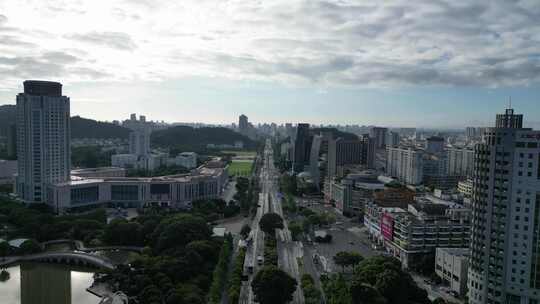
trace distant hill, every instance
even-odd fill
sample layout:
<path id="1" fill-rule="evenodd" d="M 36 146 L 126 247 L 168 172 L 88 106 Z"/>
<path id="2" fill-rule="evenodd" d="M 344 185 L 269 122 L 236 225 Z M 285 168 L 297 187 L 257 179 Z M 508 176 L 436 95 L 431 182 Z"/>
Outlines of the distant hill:
<path id="1" fill-rule="evenodd" d="M 354 134 L 346 132 L 341 131 L 335 128 L 313 128 L 309 130 L 314 134 L 317 134 L 321 132 L 330 132 L 332 133 L 334 138 L 340 138 L 340 137 L 346 140 L 354 140 L 358 139 L 358 136 Z"/>
<path id="2" fill-rule="evenodd" d="M 98 138 L 102 139 L 107 138 L 120 138 L 125 139 L 129 138 L 130 130 L 124 127 L 120 126 L 110 123 L 97 121 L 90 119 L 83 118 L 79 116 L 71 117 L 71 138 Z"/>
<path id="3" fill-rule="evenodd" d="M 127 139 L 129 136 L 129 129 L 115 125 L 111 123 L 95 121 L 96 120 L 82 118 L 78 116 L 71 117 L 71 138 L 120 138 Z M 16 105 L 0 105 L 0 135 L 6 135 L 9 126 L 16 123 Z"/>
<path id="4" fill-rule="evenodd" d="M 228 144 L 232 145 L 236 141 L 242 141 L 245 148 L 255 148 L 255 142 L 245 136 L 226 128 L 218 127 L 210 127 L 194 128 L 187 126 L 176 126 L 167 129 L 154 131 L 151 135 L 151 144 L 164 147 L 185 147 L 186 149 L 197 150 L 205 149 L 207 144 Z"/>
<path id="5" fill-rule="evenodd" d="M 0 135 L 4 136 L 7 134 L 9 125 L 13 124 L 15 123 L 16 111 L 16 106 L 14 105 L 0 105 Z"/>

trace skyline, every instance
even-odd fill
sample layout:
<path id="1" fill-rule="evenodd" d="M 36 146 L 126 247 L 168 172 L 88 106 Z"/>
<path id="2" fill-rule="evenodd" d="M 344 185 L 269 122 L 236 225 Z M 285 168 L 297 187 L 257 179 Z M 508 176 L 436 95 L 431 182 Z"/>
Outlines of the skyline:
<path id="1" fill-rule="evenodd" d="M 511 96 L 515 110 L 526 115 L 526 126 L 539 127 L 540 67 L 540 35 L 540 5 L 532 1 L 457 4 L 441 1 L 426 1 L 409 4 L 404 1 L 380 4 L 345 1 L 274 1 L 270 4 L 262 2 L 216 1 L 171 3 L 145 0 L 120 0 L 97 3 L 90 1 L 64 2 L 3 1 L 0 6 L 0 104 L 13 104 L 24 79 L 39 79 L 63 82 L 66 94 L 72 98 L 73 115 L 108 121 L 125 118 L 132 112 L 145 114 L 149 119 L 176 122 L 232 123 L 242 112 L 255 122 L 306 122 L 318 124 L 356 124 L 391 126 L 457 128 L 469 125 L 488 126 L 494 114 L 506 108 Z"/>

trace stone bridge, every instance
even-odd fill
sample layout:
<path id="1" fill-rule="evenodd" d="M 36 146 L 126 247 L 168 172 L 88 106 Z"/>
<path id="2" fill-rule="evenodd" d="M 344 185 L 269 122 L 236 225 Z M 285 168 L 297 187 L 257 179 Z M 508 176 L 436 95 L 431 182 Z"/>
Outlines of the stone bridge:
<path id="1" fill-rule="evenodd" d="M 82 252 L 51 252 L 47 253 L 42 253 L 20 256 L 15 256 L 7 257 L 4 261 L 0 261 L 0 266 L 5 266 L 25 261 L 29 261 L 53 263 L 65 264 L 109 269 L 111 270 L 115 268 L 115 266 L 111 261 L 106 258 Z"/>
<path id="2" fill-rule="evenodd" d="M 41 243 L 42 248 L 44 248 L 48 245 L 55 244 L 61 244 L 65 243 L 73 245 L 76 250 L 85 252 L 106 251 L 112 251 L 119 250 L 130 251 L 140 253 L 143 251 L 143 247 L 133 246 L 108 246 L 90 247 L 86 247 L 83 242 L 79 240 L 62 239 L 60 240 L 54 240 Z"/>

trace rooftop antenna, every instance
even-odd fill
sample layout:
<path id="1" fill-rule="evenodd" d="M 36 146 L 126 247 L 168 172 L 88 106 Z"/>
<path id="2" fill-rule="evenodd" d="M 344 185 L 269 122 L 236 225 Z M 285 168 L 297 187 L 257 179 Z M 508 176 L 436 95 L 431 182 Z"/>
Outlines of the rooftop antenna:
<path id="1" fill-rule="evenodd" d="M 509 109 L 513 108 L 512 107 L 512 103 L 511 96 L 509 96 Z"/>

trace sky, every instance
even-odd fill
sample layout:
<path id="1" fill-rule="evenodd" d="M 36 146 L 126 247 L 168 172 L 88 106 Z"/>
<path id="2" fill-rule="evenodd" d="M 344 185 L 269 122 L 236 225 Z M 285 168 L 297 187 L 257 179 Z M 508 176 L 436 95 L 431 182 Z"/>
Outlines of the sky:
<path id="1" fill-rule="evenodd" d="M 159 1 L 145 0 L 0 0 L 0 104 L 12 104 L 25 79 L 53 80 L 64 83 L 64 94 L 70 97 L 72 114 L 100 120 L 126 119 L 130 113 L 145 114 L 148 119 L 180 122 L 232 123 L 244 112 L 252 122 L 307 122 L 312 123 L 457 128 L 469 125 L 492 125 L 495 113 L 503 112 L 511 100 L 516 111 L 525 114 L 526 124 L 540 127 L 540 4 L 539 0 L 507 1 L 473 1 L 405 0 L 389 1 L 205 0 Z"/>

